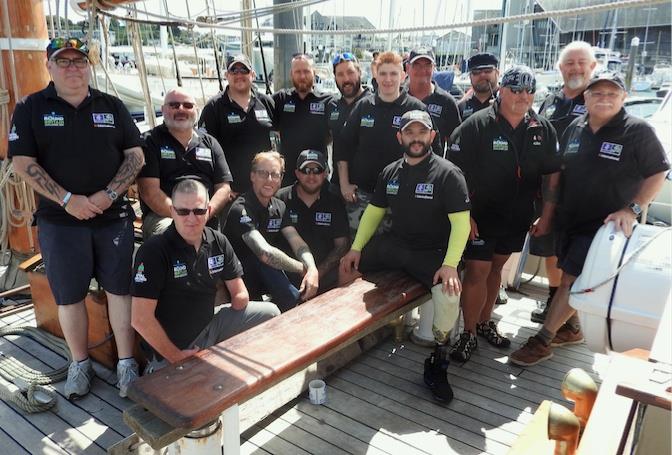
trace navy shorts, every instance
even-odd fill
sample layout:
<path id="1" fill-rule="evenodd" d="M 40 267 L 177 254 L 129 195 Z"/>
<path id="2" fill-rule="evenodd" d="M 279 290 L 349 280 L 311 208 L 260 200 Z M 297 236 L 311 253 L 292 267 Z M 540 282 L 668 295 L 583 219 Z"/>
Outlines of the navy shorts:
<path id="1" fill-rule="evenodd" d="M 587 255 L 593 239 L 596 233 L 591 234 L 586 234 L 564 235 L 558 238 L 557 246 L 558 266 L 562 271 L 577 278 L 581 274 Z"/>
<path id="2" fill-rule="evenodd" d="M 95 278 L 105 291 L 115 295 L 128 295 L 132 276 L 132 259 L 134 243 L 133 222 L 129 217 L 100 226 L 80 225 L 63 225 L 51 223 L 38 218 L 38 235 L 40 247 L 49 283 L 57 305 L 73 304 L 82 301 L 88 293 L 91 278 Z"/>
<path id="3" fill-rule="evenodd" d="M 556 255 L 556 238 L 557 234 L 553 231 L 548 234 L 540 237 L 530 236 L 530 254 L 541 257 L 551 257 Z"/>
<path id="4" fill-rule="evenodd" d="M 442 265 L 446 253 L 445 249 L 430 249 L 418 250 L 409 248 L 400 240 L 390 233 L 374 236 L 362 251 L 359 268 L 359 272 L 363 274 L 380 270 L 388 270 L 399 269 L 404 271 L 428 288 L 432 288 L 434 274 Z"/>
<path id="5" fill-rule="evenodd" d="M 468 240 L 464 253 L 464 259 L 469 260 L 492 261 L 494 255 L 509 255 L 514 252 L 520 252 L 523 248 L 527 232 L 521 233 L 502 236 L 480 237 L 474 240 Z"/>

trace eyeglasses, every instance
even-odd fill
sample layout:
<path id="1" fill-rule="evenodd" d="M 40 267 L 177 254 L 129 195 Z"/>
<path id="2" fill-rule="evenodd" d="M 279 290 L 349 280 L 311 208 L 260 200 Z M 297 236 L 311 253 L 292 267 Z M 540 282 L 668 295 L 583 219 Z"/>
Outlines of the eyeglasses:
<path id="1" fill-rule="evenodd" d="M 58 67 L 64 69 L 74 65 L 76 68 L 81 69 L 86 68 L 89 62 L 87 58 L 77 58 L 73 59 L 61 58 L 56 58 L 51 61 L 54 61 Z"/>
<path id="2" fill-rule="evenodd" d="M 173 207 L 178 216 L 187 216 L 191 214 L 192 213 L 196 216 L 202 216 L 207 214 L 208 210 L 208 208 L 193 208 L 195 209 L 181 208 Z"/>
<path id="3" fill-rule="evenodd" d="M 241 66 L 234 66 L 234 67 L 227 70 L 228 73 L 235 74 L 239 74 L 246 75 L 250 73 L 250 71 L 247 67 Z"/>
<path id="4" fill-rule="evenodd" d="M 482 69 L 475 69 L 470 71 L 471 75 L 476 76 L 478 76 L 482 74 L 492 74 L 492 73 L 494 70 L 494 68 L 484 68 Z"/>
<path id="5" fill-rule="evenodd" d="M 194 108 L 195 104 L 191 102 L 168 102 L 167 104 L 170 108 L 176 110 L 181 108 L 179 107 L 184 107 L 184 109 L 190 110 Z"/>
<path id="6" fill-rule="evenodd" d="M 299 169 L 299 172 L 306 175 L 319 175 L 325 172 L 324 168 L 318 167 L 305 167 Z"/>
<path id="7" fill-rule="evenodd" d="M 252 171 L 257 175 L 263 179 L 268 179 L 269 177 L 273 180 L 276 181 L 280 180 L 283 176 L 283 172 L 270 171 L 262 169 L 256 169 Z"/>
<path id="8" fill-rule="evenodd" d="M 358 61 L 355 55 L 349 52 L 345 52 L 343 53 L 339 53 L 335 55 L 332 61 L 332 64 L 334 67 L 340 63 L 345 61 L 358 63 Z"/>
<path id="9" fill-rule="evenodd" d="M 535 93 L 535 89 L 528 87 L 508 87 L 513 94 L 519 94 L 524 91 L 528 94 L 533 94 Z"/>
<path id="10" fill-rule="evenodd" d="M 52 39 L 47 47 L 47 52 L 51 54 L 57 50 L 66 48 L 70 48 L 82 51 L 88 54 L 89 50 L 86 44 L 76 38 L 66 38 L 60 37 Z"/>
<path id="11" fill-rule="evenodd" d="M 621 93 L 617 92 L 594 92 L 589 90 L 588 92 L 591 97 L 598 98 L 605 98 L 609 100 L 613 100 L 617 98 L 617 97 L 621 95 Z"/>

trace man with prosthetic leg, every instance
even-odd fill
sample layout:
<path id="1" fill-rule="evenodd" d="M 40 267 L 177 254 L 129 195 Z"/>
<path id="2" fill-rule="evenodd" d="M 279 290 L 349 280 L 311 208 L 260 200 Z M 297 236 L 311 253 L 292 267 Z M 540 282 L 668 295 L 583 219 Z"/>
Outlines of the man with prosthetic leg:
<path id="1" fill-rule="evenodd" d="M 447 378 L 448 362 L 445 345 L 450 331 L 459 313 L 458 303 L 461 285 L 457 272 L 457 267 L 469 235 L 469 212 L 470 204 L 465 180 L 458 167 L 431 152 L 431 145 L 435 137 L 430 116 L 426 111 L 412 110 L 402 116 L 397 138 L 404 151 L 403 157 L 385 167 L 378 177 L 371 203 L 366 207 L 351 249 L 341 260 L 341 282 L 348 282 L 363 273 L 386 269 L 401 269 L 419 281 L 431 291 L 434 308 L 433 331 L 436 343 L 436 349 L 425 362 L 424 380 L 437 400 L 447 402 L 452 399 L 453 393 Z M 388 207 L 391 212 L 391 231 L 373 236 Z"/>

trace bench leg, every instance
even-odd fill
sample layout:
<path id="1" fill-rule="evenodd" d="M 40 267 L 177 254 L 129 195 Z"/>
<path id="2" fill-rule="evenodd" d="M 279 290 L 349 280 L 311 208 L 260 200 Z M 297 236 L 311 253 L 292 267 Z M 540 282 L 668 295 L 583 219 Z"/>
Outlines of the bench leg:
<path id="1" fill-rule="evenodd" d="M 221 416 L 222 426 L 223 424 L 222 439 L 222 444 L 223 455 L 238 455 L 240 454 L 239 405 L 235 404 L 223 412 Z"/>

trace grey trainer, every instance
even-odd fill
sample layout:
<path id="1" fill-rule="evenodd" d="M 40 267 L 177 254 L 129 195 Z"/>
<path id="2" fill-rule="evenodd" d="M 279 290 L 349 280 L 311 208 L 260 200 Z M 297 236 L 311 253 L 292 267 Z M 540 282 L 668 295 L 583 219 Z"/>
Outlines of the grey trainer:
<path id="1" fill-rule="evenodd" d="M 90 391 L 91 385 L 91 381 L 95 375 L 90 359 L 88 359 L 81 363 L 74 361 L 69 365 L 67 379 L 64 388 L 65 395 L 68 400 L 72 400 L 83 397 L 85 395 Z"/>
<path id="2" fill-rule="evenodd" d="M 139 368 L 137 362 L 133 359 L 128 359 L 124 360 L 120 360 L 117 365 L 117 378 L 118 380 L 117 385 L 119 388 L 119 395 L 126 399 L 127 395 L 128 386 L 139 376 L 138 372 Z"/>

